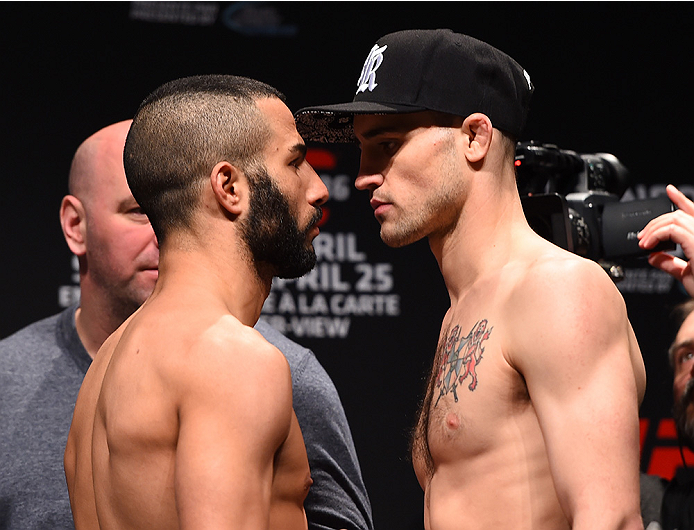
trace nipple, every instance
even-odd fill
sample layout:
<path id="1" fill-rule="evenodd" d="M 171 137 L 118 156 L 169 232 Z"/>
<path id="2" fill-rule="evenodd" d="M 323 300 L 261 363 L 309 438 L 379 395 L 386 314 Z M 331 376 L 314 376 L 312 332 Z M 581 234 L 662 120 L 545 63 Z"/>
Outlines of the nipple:
<path id="1" fill-rule="evenodd" d="M 448 428 L 452 430 L 456 430 L 458 429 L 460 425 L 460 421 L 458 417 L 455 413 L 451 412 L 450 411 L 447 415 L 446 420 L 446 424 Z"/>

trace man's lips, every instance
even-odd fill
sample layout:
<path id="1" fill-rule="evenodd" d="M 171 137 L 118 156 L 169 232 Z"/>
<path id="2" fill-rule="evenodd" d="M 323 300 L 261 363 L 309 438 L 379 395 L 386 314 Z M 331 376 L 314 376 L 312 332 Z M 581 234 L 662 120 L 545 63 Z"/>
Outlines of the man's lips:
<path id="1" fill-rule="evenodd" d="M 319 224 L 314 224 L 316 225 L 312 225 L 312 226 L 308 232 L 308 236 L 311 240 L 318 236 L 320 232 Z"/>
<path id="2" fill-rule="evenodd" d="M 391 206 L 391 203 L 386 202 L 376 199 L 371 198 L 370 203 L 371 206 L 374 211 L 375 216 L 383 215 L 387 209 Z"/>
<path id="3" fill-rule="evenodd" d="M 309 237 L 315 238 L 320 232 L 320 228 L 327 220 L 328 215 L 328 210 L 320 207 L 316 207 L 316 212 L 308 226 L 306 232 Z"/>

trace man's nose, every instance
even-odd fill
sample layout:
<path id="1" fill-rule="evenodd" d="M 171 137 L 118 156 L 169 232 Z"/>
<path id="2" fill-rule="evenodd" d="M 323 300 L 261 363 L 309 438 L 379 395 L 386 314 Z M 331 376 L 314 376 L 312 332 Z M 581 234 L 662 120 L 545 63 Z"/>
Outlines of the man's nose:
<path id="1" fill-rule="evenodd" d="M 155 245 L 158 250 L 159 248 L 159 246 L 158 239 L 150 222 L 149 226 L 151 231 L 151 235 L 153 242 Z"/>
<path id="2" fill-rule="evenodd" d="M 355 188 L 361 191 L 368 190 L 372 191 L 383 184 L 383 165 L 372 156 L 362 150 L 360 158 L 360 167 L 355 182 Z"/>
<path id="3" fill-rule="evenodd" d="M 361 191 L 368 190 L 372 191 L 381 185 L 383 181 L 383 177 L 380 173 L 364 171 L 360 168 L 359 172 L 355 180 L 355 188 Z"/>
<path id="4" fill-rule="evenodd" d="M 309 203 L 316 206 L 320 206 L 326 203 L 329 197 L 329 193 L 325 184 L 318 174 L 315 171 L 311 165 L 306 162 L 306 164 L 312 174 L 311 179 L 311 185 L 308 196 Z"/>

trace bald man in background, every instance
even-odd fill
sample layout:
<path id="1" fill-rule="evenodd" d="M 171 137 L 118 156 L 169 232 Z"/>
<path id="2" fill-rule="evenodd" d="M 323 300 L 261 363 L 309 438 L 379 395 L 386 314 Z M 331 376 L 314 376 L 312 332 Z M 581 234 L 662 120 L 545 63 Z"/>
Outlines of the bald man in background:
<path id="1" fill-rule="evenodd" d="M 79 145 L 71 164 L 68 195 L 63 198 L 60 209 L 60 219 L 66 242 L 79 261 L 81 301 L 58 314 L 31 324 L 0 342 L 0 528 L 23 530 L 35 528 L 74 529 L 63 467 L 63 454 L 75 401 L 84 376 L 103 341 L 145 301 L 154 288 L 158 273 L 158 245 L 151 226 L 128 188 L 123 167 L 123 149 L 131 119 L 106 126 Z M 343 528 L 365 530 L 373 529 L 371 510 L 346 417 L 334 385 L 311 351 L 296 345 L 263 322 L 255 327 L 287 357 L 290 364 L 296 414 L 303 431 L 314 482 L 305 505 L 310 529 Z"/>

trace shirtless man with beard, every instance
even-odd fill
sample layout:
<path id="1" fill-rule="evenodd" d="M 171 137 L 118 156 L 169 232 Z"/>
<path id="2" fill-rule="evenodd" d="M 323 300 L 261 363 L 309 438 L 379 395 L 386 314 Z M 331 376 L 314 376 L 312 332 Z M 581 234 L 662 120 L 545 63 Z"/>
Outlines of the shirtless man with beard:
<path id="1" fill-rule="evenodd" d="M 86 375 L 78 397 L 65 455 L 66 476 L 76 528 L 238 528 L 305 529 L 307 525 L 303 505 L 311 480 L 302 436 L 292 406 L 290 370 L 285 357 L 253 329 L 274 276 L 297 277 L 311 270 L 316 260 L 312 245 L 328 190 L 305 159 L 306 148 L 280 93 L 261 82 L 232 76 L 200 76 L 172 81 L 155 90 L 139 107 L 126 141 L 124 160 L 129 187 L 153 226 L 160 247 L 159 276 L 152 296 L 103 345 Z"/>

